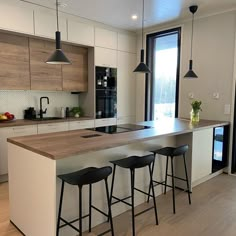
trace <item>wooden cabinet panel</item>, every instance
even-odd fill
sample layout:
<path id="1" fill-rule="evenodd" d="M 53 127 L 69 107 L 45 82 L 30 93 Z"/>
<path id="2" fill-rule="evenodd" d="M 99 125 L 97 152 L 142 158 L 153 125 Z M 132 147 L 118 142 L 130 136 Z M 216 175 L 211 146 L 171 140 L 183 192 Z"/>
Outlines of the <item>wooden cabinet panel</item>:
<path id="1" fill-rule="evenodd" d="M 29 59 L 28 38 L 20 36 L 12 35 L 4 33 L 0 33 L 0 63 L 1 67 L 0 72 L 0 89 L 26 90 L 30 90 L 30 84 L 29 63 Z"/>
<path id="2" fill-rule="evenodd" d="M 63 50 L 68 58 L 72 61 L 72 65 L 63 65 L 62 68 L 63 86 L 63 90 L 66 91 L 87 91 L 88 89 L 88 50 L 87 48 L 83 48 L 70 45 L 63 45 Z"/>
<path id="3" fill-rule="evenodd" d="M 55 44 L 56 43 L 43 40 L 35 39 L 31 39 L 30 37 L 30 61 L 31 83 L 31 90 L 62 90 L 62 69 L 61 65 L 56 65 L 46 64 L 45 62 L 52 53 L 54 52 L 55 48 Z"/>

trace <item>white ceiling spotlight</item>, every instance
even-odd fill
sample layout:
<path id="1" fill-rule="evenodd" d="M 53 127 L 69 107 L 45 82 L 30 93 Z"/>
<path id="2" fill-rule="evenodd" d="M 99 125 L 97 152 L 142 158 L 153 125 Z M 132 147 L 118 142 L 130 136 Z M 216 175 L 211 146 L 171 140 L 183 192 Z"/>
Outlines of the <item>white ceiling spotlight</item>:
<path id="1" fill-rule="evenodd" d="M 139 17 L 135 14 L 134 14 L 130 17 L 134 20 L 137 20 L 138 18 Z"/>

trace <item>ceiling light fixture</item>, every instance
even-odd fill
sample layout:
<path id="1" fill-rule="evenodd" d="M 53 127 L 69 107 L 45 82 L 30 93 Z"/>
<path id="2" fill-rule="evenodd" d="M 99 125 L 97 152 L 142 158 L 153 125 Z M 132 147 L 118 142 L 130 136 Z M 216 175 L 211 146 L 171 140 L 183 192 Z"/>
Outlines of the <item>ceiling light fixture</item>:
<path id="1" fill-rule="evenodd" d="M 134 20 L 137 20 L 138 16 L 135 14 L 133 15 L 132 16 L 131 18 Z"/>
<path id="2" fill-rule="evenodd" d="M 142 16 L 142 46 L 140 59 L 140 63 L 133 72 L 147 73 L 151 73 L 150 69 L 148 67 L 144 62 L 144 56 L 143 41 L 143 37 L 144 21 L 144 0 L 143 1 L 143 7 L 142 11 L 143 9 Z"/>
<path id="3" fill-rule="evenodd" d="M 61 34 L 59 30 L 59 24 L 58 13 L 58 9 L 59 3 L 58 5 L 58 0 L 56 0 L 56 12 L 57 26 L 57 30 L 55 34 L 56 38 L 56 49 L 55 51 L 49 58 L 46 62 L 46 63 L 51 64 L 71 64 L 71 61 L 66 57 L 61 48 Z"/>
<path id="4" fill-rule="evenodd" d="M 194 78 L 198 78 L 198 77 L 192 69 L 193 64 L 192 57 L 192 51 L 193 39 L 194 23 L 194 15 L 196 12 L 198 8 L 198 6 L 196 5 L 192 5 L 194 6 L 190 6 L 189 9 L 189 10 L 192 14 L 192 27 L 191 42 L 191 51 L 189 63 L 189 69 L 187 73 L 185 74 L 184 78 L 188 78 L 190 79 Z"/>

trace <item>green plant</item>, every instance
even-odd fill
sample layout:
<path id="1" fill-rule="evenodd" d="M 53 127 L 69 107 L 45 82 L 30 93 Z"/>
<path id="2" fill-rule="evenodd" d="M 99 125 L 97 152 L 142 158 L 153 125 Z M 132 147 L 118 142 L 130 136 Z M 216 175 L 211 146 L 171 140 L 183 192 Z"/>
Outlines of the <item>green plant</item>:
<path id="1" fill-rule="evenodd" d="M 191 103 L 192 109 L 195 113 L 196 112 L 202 111 L 201 106 L 202 102 L 200 101 L 195 100 Z"/>
<path id="2" fill-rule="evenodd" d="M 81 117 L 83 114 L 83 109 L 80 107 L 73 107 L 70 112 L 74 115 L 79 114 Z"/>

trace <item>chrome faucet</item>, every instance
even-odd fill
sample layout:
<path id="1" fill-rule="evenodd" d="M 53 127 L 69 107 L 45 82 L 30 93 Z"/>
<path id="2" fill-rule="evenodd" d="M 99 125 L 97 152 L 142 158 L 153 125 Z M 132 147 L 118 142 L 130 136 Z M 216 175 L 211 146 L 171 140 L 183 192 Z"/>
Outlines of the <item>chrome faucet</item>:
<path id="1" fill-rule="evenodd" d="M 40 97 L 40 109 L 39 113 L 41 120 L 43 118 L 43 114 L 46 114 L 47 110 L 47 107 L 43 112 L 42 105 L 42 101 L 43 99 L 47 99 L 47 104 L 49 104 L 49 98 L 47 97 Z"/>

